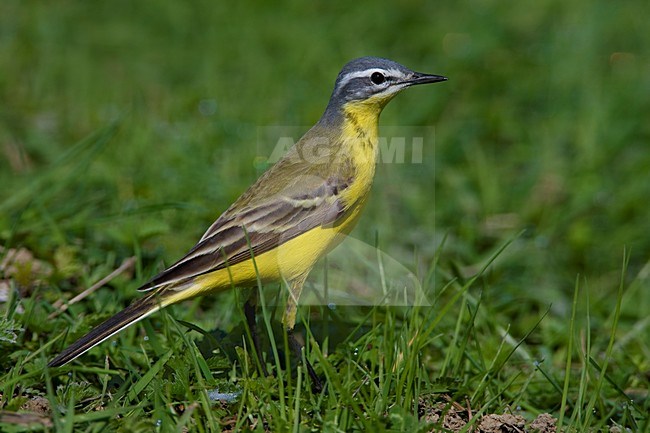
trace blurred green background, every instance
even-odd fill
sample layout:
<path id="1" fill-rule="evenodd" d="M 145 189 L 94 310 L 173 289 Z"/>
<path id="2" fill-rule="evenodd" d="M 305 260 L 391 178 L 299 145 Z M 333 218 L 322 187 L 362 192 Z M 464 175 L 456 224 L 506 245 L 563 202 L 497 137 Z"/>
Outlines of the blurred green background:
<path id="1" fill-rule="evenodd" d="M 179 256 L 199 237 L 212 220 L 257 177 L 258 129 L 271 125 L 312 125 L 322 113 L 341 65 L 362 54 L 390 57 L 415 69 L 450 76 L 449 83 L 409 91 L 387 106 L 381 124 L 435 126 L 435 148 L 425 148 L 423 164 L 380 164 L 372 202 L 355 236 L 372 243 L 377 232 L 382 248 L 392 254 L 430 256 L 443 234 L 448 234 L 447 253 L 465 267 L 479 263 L 495 246 L 525 228 L 524 236 L 502 256 L 503 288 L 514 297 L 533 297 L 545 303 L 562 302 L 562 295 L 571 291 L 577 274 L 583 276 L 608 309 L 610 292 L 620 273 L 624 246 L 631 251 L 630 275 L 635 275 L 648 261 L 650 248 L 648 199 L 650 195 L 650 63 L 647 55 L 650 43 L 645 21 L 650 8 L 646 2 L 545 1 L 512 3 L 484 0 L 464 4 L 406 1 L 397 6 L 339 2 L 270 4 L 198 2 L 56 2 L 4 1 L 0 7 L 0 202 L 1 241 L 27 245 L 44 257 L 63 244 L 105 243 L 127 255 L 132 245 L 154 239 L 146 248 L 162 245 L 167 262 Z M 65 161 L 60 160 L 77 142 L 117 121 L 117 132 L 93 153 L 83 149 Z M 650 307 L 647 294 L 642 306 Z"/>
<path id="2" fill-rule="evenodd" d="M 484 278 L 484 308 L 521 335 L 539 319 L 539 312 L 551 305 L 550 317 L 540 325 L 545 354 L 553 359 L 553 342 L 562 338 L 576 279 L 589 291 L 593 332 L 609 332 L 598 327 L 611 316 L 626 248 L 630 256 L 620 333 L 630 337 L 621 349 L 635 372 L 648 371 L 650 293 L 648 279 L 650 251 L 650 33 L 647 29 L 650 3 L 639 0 L 613 2 L 577 0 L 434 2 L 254 2 L 168 1 L 52 2 L 4 0 L 0 6 L 0 241 L 10 247 L 24 246 L 56 266 L 65 290 L 67 266 L 92 270 L 110 255 L 116 262 L 140 250 L 151 267 L 141 272 L 148 276 L 162 259 L 168 264 L 191 247 L 209 225 L 259 174 L 260 129 L 273 125 L 310 126 L 324 110 L 337 72 L 348 60 L 365 54 L 391 58 L 416 70 L 449 76 L 448 83 L 408 90 L 385 109 L 380 124 L 434 127 L 436 144 L 424 149 L 422 164 L 379 164 L 372 200 L 353 236 L 374 245 L 376 239 L 385 252 L 439 283 L 455 275 L 467 278 L 503 243 L 516 237 Z M 431 272 L 434 253 L 446 235 L 438 270 Z"/>

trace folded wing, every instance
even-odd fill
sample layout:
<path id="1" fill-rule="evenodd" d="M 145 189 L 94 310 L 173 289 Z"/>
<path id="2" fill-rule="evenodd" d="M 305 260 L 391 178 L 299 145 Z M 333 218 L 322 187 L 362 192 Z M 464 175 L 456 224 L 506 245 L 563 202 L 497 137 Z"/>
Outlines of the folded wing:
<path id="1" fill-rule="evenodd" d="M 233 206 L 227 211 L 211 226 L 198 243 L 181 259 L 139 289 L 145 291 L 165 286 L 179 285 L 193 278 L 244 262 L 254 256 L 258 256 L 314 228 L 334 226 L 350 206 L 343 202 L 340 195 L 350 186 L 350 180 L 339 177 L 332 177 L 325 179 L 315 179 L 311 176 L 303 182 L 269 197 L 260 202 L 253 201 L 242 207 Z"/>

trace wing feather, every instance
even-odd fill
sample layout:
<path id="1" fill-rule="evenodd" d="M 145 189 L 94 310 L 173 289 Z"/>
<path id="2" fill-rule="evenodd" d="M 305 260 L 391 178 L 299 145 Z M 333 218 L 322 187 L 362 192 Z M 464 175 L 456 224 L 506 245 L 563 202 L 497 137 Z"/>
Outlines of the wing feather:
<path id="1" fill-rule="evenodd" d="M 310 181 L 311 188 L 301 188 L 299 192 L 284 191 L 269 198 L 260 203 L 250 204 L 242 209 L 233 206 L 220 217 L 208 230 L 199 242 L 181 259 L 141 287 L 139 291 L 146 291 L 163 286 L 172 286 L 183 283 L 193 278 L 237 264 L 268 251 L 316 227 L 324 227 L 335 224 L 350 206 L 345 204 L 341 198 L 341 194 L 350 184 L 352 180 L 332 177 L 318 182 Z"/>

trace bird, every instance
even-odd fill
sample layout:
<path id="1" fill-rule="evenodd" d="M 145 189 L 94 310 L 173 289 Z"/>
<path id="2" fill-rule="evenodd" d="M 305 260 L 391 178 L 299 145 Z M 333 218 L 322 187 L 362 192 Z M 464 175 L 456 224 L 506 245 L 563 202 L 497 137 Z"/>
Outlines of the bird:
<path id="1" fill-rule="evenodd" d="M 320 119 L 273 165 L 228 208 L 216 220 L 188 253 L 139 288 L 145 295 L 94 328 L 65 349 L 48 363 L 48 367 L 59 367 L 73 360 L 125 328 L 166 307 L 197 296 L 221 292 L 231 288 L 255 288 L 269 282 L 284 281 L 289 289 L 282 317 L 282 323 L 292 350 L 299 356 L 303 348 L 294 334 L 298 301 L 307 276 L 317 261 L 340 243 L 357 223 L 371 190 L 379 148 L 378 125 L 380 114 L 388 102 L 404 89 L 417 85 L 447 81 L 444 76 L 416 72 L 392 60 L 378 57 L 360 57 L 346 63 L 338 75 L 329 101 Z M 243 308 L 250 327 L 255 327 L 256 289 Z M 306 367 L 314 389 L 319 390 L 323 387 L 312 366 L 307 362 Z"/>

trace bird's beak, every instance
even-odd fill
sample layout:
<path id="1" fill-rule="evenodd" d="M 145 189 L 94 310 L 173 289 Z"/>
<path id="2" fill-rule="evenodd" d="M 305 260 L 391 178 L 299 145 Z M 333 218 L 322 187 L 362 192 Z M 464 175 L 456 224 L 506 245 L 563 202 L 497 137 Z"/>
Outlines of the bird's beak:
<path id="1" fill-rule="evenodd" d="M 437 75 L 427 74 L 414 72 L 412 76 L 405 81 L 405 85 L 409 86 L 421 84 L 433 83 L 440 82 L 448 80 L 448 78 L 443 76 Z"/>

